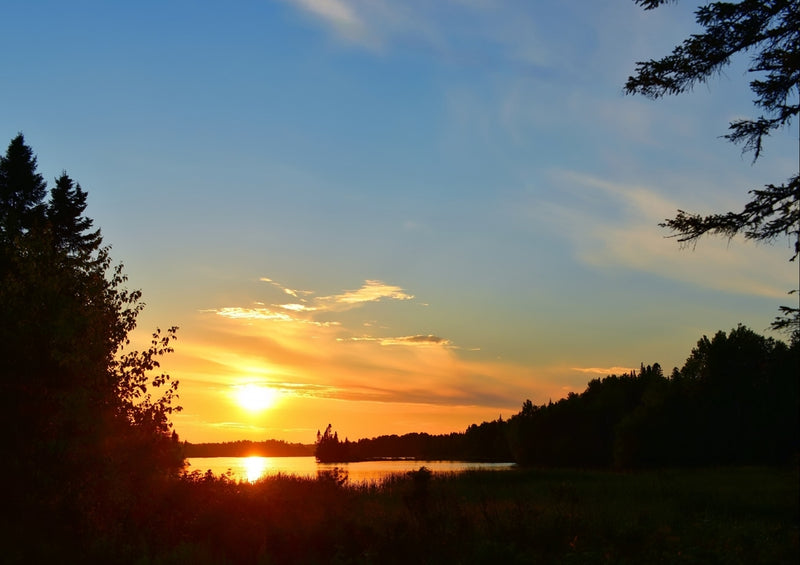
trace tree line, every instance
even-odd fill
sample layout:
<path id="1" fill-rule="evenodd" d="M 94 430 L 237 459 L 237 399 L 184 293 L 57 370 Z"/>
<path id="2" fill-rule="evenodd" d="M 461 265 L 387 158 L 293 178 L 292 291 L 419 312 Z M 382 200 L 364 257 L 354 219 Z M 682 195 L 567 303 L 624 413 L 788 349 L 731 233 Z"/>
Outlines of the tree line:
<path id="1" fill-rule="evenodd" d="M 505 435 L 505 423 L 501 418 L 496 421 L 470 425 L 464 432 L 454 432 L 447 434 L 431 434 L 423 432 L 416 432 L 399 435 L 394 434 L 362 439 L 351 442 L 348 438 L 341 442 L 330 423 L 323 434 L 318 431 L 314 454 L 319 462 L 339 462 L 390 459 L 449 460 L 491 462 L 507 462 L 512 460 Z"/>
<path id="2" fill-rule="evenodd" d="M 184 442 L 181 447 L 185 457 L 241 457 L 252 456 L 275 457 L 288 457 L 309 456 L 314 454 L 314 446 L 300 443 L 289 443 L 282 440 L 269 439 L 262 441 L 241 440 L 229 442 L 205 443 L 194 443 Z"/>
<path id="3" fill-rule="evenodd" d="M 793 341 L 790 346 L 740 325 L 729 332 L 719 331 L 711 339 L 703 335 L 681 369 L 675 368 L 667 377 L 659 364 L 641 365 L 640 370 L 590 381 L 582 393 L 572 393 L 560 400 L 537 406 L 527 399 L 519 412 L 510 418 L 470 425 L 464 432 L 444 435 L 414 434 L 383 436 L 351 442 L 339 440 L 331 425 L 316 438 L 316 457 L 321 461 L 347 461 L 399 457 L 419 459 L 447 459 L 473 461 L 514 461 L 522 465 L 570 467 L 617 468 L 759 464 L 783 464 L 796 457 L 800 448 L 800 392 L 797 385 L 800 372 L 800 341 Z"/>

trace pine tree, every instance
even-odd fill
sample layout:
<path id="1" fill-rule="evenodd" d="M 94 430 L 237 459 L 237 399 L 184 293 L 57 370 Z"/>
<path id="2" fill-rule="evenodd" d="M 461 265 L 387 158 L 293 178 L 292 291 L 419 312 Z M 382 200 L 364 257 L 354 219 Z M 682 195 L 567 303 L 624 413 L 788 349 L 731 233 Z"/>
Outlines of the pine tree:
<path id="1" fill-rule="evenodd" d="M 755 94 L 754 105 L 763 113 L 754 119 L 739 119 L 730 123 L 727 140 L 743 145 L 743 152 L 753 152 L 754 162 L 762 153 L 765 138 L 775 131 L 788 126 L 800 114 L 800 0 L 742 0 L 738 2 L 712 2 L 696 10 L 696 21 L 705 31 L 690 36 L 669 55 L 660 59 L 637 63 L 636 74 L 628 79 L 624 90 L 630 94 L 639 94 L 655 99 L 688 91 L 696 84 L 705 82 L 729 64 L 734 56 L 747 53 L 752 56 L 748 70 L 755 77 L 750 83 L 751 91 Z M 739 234 L 749 239 L 768 242 L 780 237 L 788 237 L 795 245 L 789 261 L 795 261 L 800 255 L 800 171 L 781 184 L 769 184 L 751 191 L 752 198 L 741 211 L 702 215 L 679 210 L 676 216 L 660 225 L 671 230 L 680 243 L 693 244 L 705 234 L 716 234 L 731 238 Z M 800 339 L 800 308 L 783 306 L 772 327 L 788 331 L 796 339 Z M 634 0 L 648 10 L 664 4 L 670 0 Z"/>
<path id="2" fill-rule="evenodd" d="M 102 242 L 100 230 L 89 232 L 93 224 L 91 219 L 82 215 L 87 207 L 87 193 L 64 172 L 63 172 L 50 192 L 50 201 L 46 209 L 46 214 L 56 247 L 68 255 L 85 259 L 98 250 Z"/>
<path id="3" fill-rule="evenodd" d="M 161 356 L 170 352 L 176 329 L 154 333 L 150 347 L 144 351 L 125 351 L 142 305 L 140 292 L 128 290 L 122 266 L 113 266 L 107 247 L 103 247 L 99 230 L 92 230 L 92 220 L 84 216 L 87 193 L 65 173 L 58 178 L 46 203 L 46 184 L 36 170 L 36 159 L 21 134 L 12 141 L 5 156 L 0 157 L 0 216 L 2 268 L 0 272 L 0 458 L 9 488 L 0 517 L 0 532 L 41 542 L 40 528 L 52 528 L 54 552 L 78 540 L 120 537 L 133 510 L 153 501 L 146 494 L 155 484 L 178 472 L 183 465 L 177 438 L 168 419 L 174 410 L 178 383 L 165 374 L 154 374 Z"/>

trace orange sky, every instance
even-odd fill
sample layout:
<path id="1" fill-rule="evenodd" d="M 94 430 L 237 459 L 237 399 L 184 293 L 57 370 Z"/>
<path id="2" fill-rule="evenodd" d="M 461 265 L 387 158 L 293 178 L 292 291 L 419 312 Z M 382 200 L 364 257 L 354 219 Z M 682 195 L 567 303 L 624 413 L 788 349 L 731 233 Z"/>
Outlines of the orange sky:
<path id="1" fill-rule="evenodd" d="M 65 170 L 89 193 L 87 213 L 146 302 L 133 342 L 141 350 L 156 327 L 180 326 L 177 343 L 161 367 L 180 382 L 176 431 L 191 442 L 275 439 L 310 443 L 328 423 L 349 439 L 395 433 L 463 431 L 470 424 L 514 415 L 526 399 L 541 404 L 584 389 L 588 380 L 659 361 L 667 372 L 684 361 L 699 338 L 743 324 L 764 333 L 782 304 L 796 304 L 797 264 L 788 262 L 794 242 L 778 238 L 772 246 L 713 237 L 685 250 L 658 225 L 681 209 L 701 214 L 741 210 L 751 191 L 797 174 L 797 124 L 773 134 L 757 163 L 723 138 L 731 121 L 754 114 L 747 53 L 701 88 L 660 101 L 623 95 L 623 85 L 638 61 L 661 57 L 697 28 L 692 5 L 681 2 L 648 12 L 633 2 L 552 1 L 548 2 L 313 0 L 231 3 L 85 2 L 6 2 L 0 46 L 13 88 L 0 89 L 0 132 L 7 141 L 22 131 L 48 181 Z M 243 409 L 236 397 L 247 383 L 274 390 L 275 403 L 259 411 Z"/>
<path id="2" fill-rule="evenodd" d="M 400 287 L 367 279 L 359 288 L 321 297 L 308 290 L 293 290 L 267 278 L 259 279 L 265 295 L 275 298 L 286 297 L 286 302 L 255 303 L 246 307 L 230 306 L 196 312 L 190 325 L 179 333 L 175 352 L 164 360 L 163 367 L 181 382 L 180 403 L 185 410 L 172 419 L 181 437 L 192 442 L 275 438 L 295 442 L 313 443 L 316 431 L 331 422 L 342 437 L 355 439 L 385 434 L 414 432 L 445 433 L 464 430 L 470 424 L 514 415 L 526 398 L 560 398 L 570 390 L 581 390 L 590 376 L 580 375 L 584 382 L 564 381 L 515 363 L 483 359 L 480 350 L 465 350 L 445 338 L 430 334 L 398 335 L 383 325 L 378 317 L 385 306 L 423 310 L 429 307 Z M 273 402 L 259 411 L 245 408 L 240 393 L 246 384 L 271 390 Z"/>

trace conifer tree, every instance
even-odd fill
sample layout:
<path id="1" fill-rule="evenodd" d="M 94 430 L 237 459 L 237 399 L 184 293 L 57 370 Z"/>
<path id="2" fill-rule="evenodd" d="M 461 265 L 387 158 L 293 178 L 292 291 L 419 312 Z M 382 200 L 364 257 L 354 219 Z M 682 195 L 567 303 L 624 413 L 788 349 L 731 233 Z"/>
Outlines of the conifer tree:
<path id="1" fill-rule="evenodd" d="M 696 10 L 696 20 L 704 31 L 692 35 L 664 58 L 637 63 L 635 75 L 629 77 L 624 90 L 630 94 L 640 94 L 653 99 L 680 94 L 718 74 L 737 55 L 750 54 L 751 91 L 755 94 L 754 105 L 762 114 L 752 119 L 738 119 L 730 123 L 726 138 L 733 143 L 742 144 L 744 152 L 752 152 L 755 162 L 763 151 L 765 138 L 775 131 L 788 126 L 800 114 L 800 0 L 741 0 L 737 2 L 712 2 Z M 751 198 L 740 211 L 702 215 L 679 210 L 676 216 L 660 224 L 671 230 L 680 243 L 692 244 L 705 234 L 716 234 L 731 238 L 740 234 L 748 239 L 769 242 L 779 237 L 788 237 L 795 245 L 789 261 L 796 261 L 800 255 L 800 171 L 779 184 L 770 184 L 750 191 Z M 783 306 L 772 327 L 788 331 L 795 340 L 800 339 L 800 307 Z M 671 0 L 634 0 L 648 11 Z"/>
<path id="2" fill-rule="evenodd" d="M 47 206 L 46 213 L 56 247 L 68 255 L 85 259 L 98 250 L 102 242 L 100 230 L 89 232 L 93 224 L 93 220 L 83 215 L 87 205 L 87 193 L 64 172 L 63 172 L 50 192 L 50 201 Z"/>
<path id="3" fill-rule="evenodd" d="M 13 139 L 5 156 L 0 157 L 0 339 L 0 461 L 4 461 L 5 485 L 13 485 L 3 501 L 5 513 L 0 514 L 0 532 L 41 537 L 40 528 L 50 527 L 62 535 L 53 544 L 96 537 L 110 539 L 120 535 L 132 510 L 148 503 L 147 489 L 181 469 L 182 456 L 168 416 L 176 409 L 178 383 L 165 374 L 155 374 L 161 356 L 170 352 L 176 329 L 154 332 L 150 347 L 143 351 L 125 351 L 142 305 L 140 292 L 128 290 L 122 266 L 113 266 L 107 247 L 103 247 L 99 230 L 92 230 L 93 221 L 84 215 L 87 193 L 65 173 L 58 178 L 46 203 L 47 186 L 36 168 L 36 158 L 21 134 Z"/>

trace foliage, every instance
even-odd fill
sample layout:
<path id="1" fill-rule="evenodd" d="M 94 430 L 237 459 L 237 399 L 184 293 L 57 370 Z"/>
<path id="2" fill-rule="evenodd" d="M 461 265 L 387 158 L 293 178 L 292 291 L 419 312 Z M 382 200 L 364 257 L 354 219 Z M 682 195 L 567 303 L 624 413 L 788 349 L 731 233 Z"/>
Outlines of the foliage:
<path id="1" fill-rule="evenodd" d="M 37 169 L 36 158 L 20 133 L 0 159 L 0 378 L 0 428 L 5 436 L 0 444 L 5 470 L 19 486 L 6 501 L 2 527 L 18 533 L 24 538 L 39 527 L 51 527 L 71 544 L 102 531 L 114 536 L 133 507 L 142 506 L 141 489 L 181 470 L 182 460 L 176 435 L 172 432 L 169 417 L 174 410 L 178 383 L 163 374 L 151 376 L 162 355 L 170 352 L 176 329 L 154 333 L 151 346 L 143 352 L 125 351 L 141 308 L 140 291 L 127 291 L 122 266 L 113 267 L 99 230 L 92 230 L 93 221 L 84 215 L 87 193 L 64 172 L 57 180 L 46 202 L 47 186 Z"/>
<path id="2" fill-rule="evenodd" d="M 743 326 L 739 326 L 728 333 L 720 331 L 711 339 L 703 336 L 681 369 L 674 369 L 671 377 L 665 377 L 659 365 L 643 366 L 638 373 L 592 380 L 582 394 L 573 393 L 555 403 L 538 406 L 526 400 L 521 411 L 508 420 L 508 439 L 515 461 L 524 465 L 623 468 L 699 465 L 777 464 L 790 462 L 800 448 L 800 394 L 797 377 L 800 372 L 800 345 L 796 342 L 790 347 L 779 341 L 764 337 Z"/>
<path id="3" fill-rule="evenodd" d="M 319 462 L 338 462 L 386 459 L 449 460 L 494 462 L 507 462 L 513 459 L 508 447 L 505 423 L 501 416 L 498 420 L 471 425 L 463 432 L 435 435 L 417 432 L 400 435 L 386 435 L 370 438 L 362 438 L 353 442 L 346 439 L 343 443 L 338 440 L 338 435 L 329 424 L 324 434 L 318 432 L 315 447 L 315 454 Z"/>
<path id="4" fill-rule="evenodd" d="M 797 377 L 800 372 L 800 343 L 787 344 L 760 335 L 741 325 L 728 332 L 719 331 L 710 339 L 703 335 L 681 369 L 675 368 L 667 378 L 659 364 L 641 365 L 639 371 L 592 380 L 582 393 L 572 393 L 556 402 L 540 405 L 525 401 L 520 412 L 507 419 L 470 425 L 464 432 L 438 435 L 415 433 L 341 442 L 330 425 L 317 436 L 316 455 L 320 462 L 338 462 L 390 458 L 429 460 L 513 461 L 528 466 L 615 468 L 786 463 L 800 450 L 800 393 Z"/>
<path id="5" fill-rule="evenodd" d="M 186 476 L 161 497 L 151 519 L 131 534 L 130 543 L 112 562 L 149 564 L 362 563 L 649 563 L 793 563 L 799 550 L 797 535 L 798 487 L 796 469 L 727 468 L 629 473 L 557 470 L 527 470 L 426 476 L 419 471 L 396 475 L 377 484 L 340 485 L 324 477 L 320 480 L 283 476 L 248 484 L 196 473 Z M 59 562 L 69 561 L 69 555 L 62 555 Z"/>
<path id="6" fill-rule="evenodd" d="M 704 29 L 703 33 L 694 34 L 662 59 L 637 63 L 636 74 L 628 79 L 625 89 L 628 94 L 641 94 L 653 99 L 685 92 L 696 84 L 705 82 L 729 64 L 735 55 L 751 53 L 749 70 L 754 76 L 749 88 L 755 95 L 754 104 L 763 113 L 755 119 L 738 119 L 730 123 L 729 133 L 725 137 L 732 142 L 743 144 L 743 151 L 753 151 L 754 161 L 761 155 L 765 137 L 778 129 L 788 126 L 800 111 L 800 0 L 742 0 L 738 2 L 713 2 L 699 8 L 696 13 L 696 21 Z M 703 216 L 679 210 L 675 218 L 666 220 L 662 225 L 673 231 L 680 242 L 693 243 L 706 234 L 718 234 L 731 238 L 738 234 L 757 241 L 771 241 L 784 235 L 795 241 L 792 262 L 800 255 L 800 173 L 781 184 L 770 184 L 750 192 L 752 198 L 740 212 L 729 212 Z M 772 327 L 786 330 L 796 339 L 800 339 L 800 308 L 783 306 Z M 656 8 L 668 0 L 635 0 L 646 9 Z"/>
<path id="7" fill-rule="evenodd" d="M 314 454 L 318 462 L 346 462 L 351 461 L 350 446 L 350 442 L 346 438 L 345 442 L 339 442 L 338 433 L 332 430 L 332 424 L 328 424 L 324 433 L 317 432 L 317 436 Z"/>

